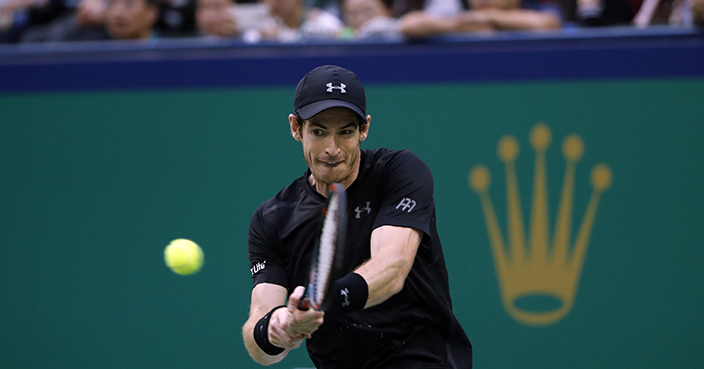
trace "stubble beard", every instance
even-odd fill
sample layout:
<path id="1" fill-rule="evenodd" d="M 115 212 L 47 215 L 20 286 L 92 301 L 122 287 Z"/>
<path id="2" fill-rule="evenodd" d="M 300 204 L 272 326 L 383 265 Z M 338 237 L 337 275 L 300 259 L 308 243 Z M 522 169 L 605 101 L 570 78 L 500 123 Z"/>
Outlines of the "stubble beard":
<path id="1" fill-rule="evenodd" d="M 353 152 L 353 156 L 350 161 L 346 161 L 333 168 L 328 168 L 323 162 L 310 158 L 306 158 L 307 163 L 316 182 L 323 183 L 327 185 L 335 183 L 342 183 L 351 176 L 352 176 L 355 169 L 354 167 L 359 158 L 359 147 Z M 317 170 L 322 167 L 325 170 Z M 341 171 L 338 169 L 344 169 Z"/>

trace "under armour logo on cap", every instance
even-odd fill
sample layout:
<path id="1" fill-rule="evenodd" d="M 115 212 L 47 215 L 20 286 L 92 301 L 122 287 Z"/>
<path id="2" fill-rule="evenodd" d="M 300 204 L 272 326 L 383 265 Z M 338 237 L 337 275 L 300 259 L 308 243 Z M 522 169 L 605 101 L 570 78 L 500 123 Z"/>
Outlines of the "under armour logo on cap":
<path id="1" fill-rule="evenodd" d="M 346 86 L 344 83 L 340 83 L 340 86 L 333 86 L 333 83 L 331 82 L 329 83 L 327 83 L 326 86 L 328 87 L 326 91 L 330 93 L 332 93 L 334 89 L 339 89 L 340 91 L 340 93 L 346 93 L 346 89 L 345 91 Z"/>

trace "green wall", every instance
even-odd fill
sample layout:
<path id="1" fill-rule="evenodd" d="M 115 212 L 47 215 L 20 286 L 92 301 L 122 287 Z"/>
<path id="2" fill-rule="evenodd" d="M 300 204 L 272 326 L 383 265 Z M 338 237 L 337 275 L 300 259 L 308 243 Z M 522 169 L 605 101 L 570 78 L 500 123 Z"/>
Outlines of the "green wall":
<path id="1" fill-rule="evenodd" d="M 362 147 L 409 148 L 423 158 L 434 172 L 438 222 L 448 262 L 455 311 L 475 346 L 475 368 L 695 368 L 704 366 L 704 322 L 700 314 L 704 300 L 704 263 L 703 116 L 704 79 L 486 84 L 368 85 L 368 111 L 372 116 L 371 135 Z M 255 368 L 241 343 L 240 328 L 247 316 L 251 283 L 245 244 L 249 220 L 257 206 L 306 170 L 300 147 L 288 134 L 287 117 L 292 108 L 293 86 L 285 88 L 201 90 L 92 92 L 0 95 L 0 190 L 0 308 L 0 368 Z M 549 127 L 553 142 L 546 155 L 550 225 L 554 227 L 565 167 L 561 152 L 562 139 L 576 132 L 586 148 L 576 170 L 572 239 L 581 224 L 592 190 L 588 180 L 593 165 L 607 163 L 613 174 L 612 186 L 601 196 L 572 309 L 563 318 L 542 326 L 526 325 L 505 311 L 481 203 L 466 181 L 470 170 L 479 163 L 487 166 L 493 178 L 489 192 L 503 235 L 507 238 L 505 173 L 496 148 L 503 135 L 514 135 L 521 147 L 516 165 L 525 225 L 529 223 L 534 160 L 528 133 L 540 121 Z M 163 248 L 174 238 L 189 238 L 203 246 L 206 260 L 202 272 L 186 277 L 175 275 L 163 264 Z M 275 368 L 313 367 L 302 348 Z M 530 309 L 545 309 L 551 302 L 529 301 Z"/>

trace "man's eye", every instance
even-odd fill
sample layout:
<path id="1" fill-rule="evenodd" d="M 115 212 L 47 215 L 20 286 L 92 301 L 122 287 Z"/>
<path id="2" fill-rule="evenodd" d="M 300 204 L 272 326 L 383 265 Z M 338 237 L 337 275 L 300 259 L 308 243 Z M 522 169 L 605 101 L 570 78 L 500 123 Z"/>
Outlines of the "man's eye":
<path id="1" fill-rule="evenodd" d="M 325 133 L 321 130 L 317 129 L 310 132 L 315 136 L 321 136 Z"/>

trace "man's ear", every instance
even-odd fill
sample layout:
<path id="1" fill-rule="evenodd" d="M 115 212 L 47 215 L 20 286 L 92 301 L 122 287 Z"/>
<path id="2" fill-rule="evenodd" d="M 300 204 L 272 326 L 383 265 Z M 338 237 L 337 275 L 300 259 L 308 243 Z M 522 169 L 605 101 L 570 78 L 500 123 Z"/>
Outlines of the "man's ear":
<path id="1" fill-rule="evenodd" d="M 289 119 L 291 134 L 293 138 L 297 141 L 302 141 L 301 132 L 302 127 L 301 126 L 296 118 L 296 116 L 292 114 L 289 114 Z"/>
<path id="2" fill-rule="evenodd" d="M 360 127 L 360 142 L 364 141 L 367 138 L 369 130 L 371 120 L 371 116 L 369 115 L 367 115 L 366 120 L 366 124 L 361 126 Z"/>

